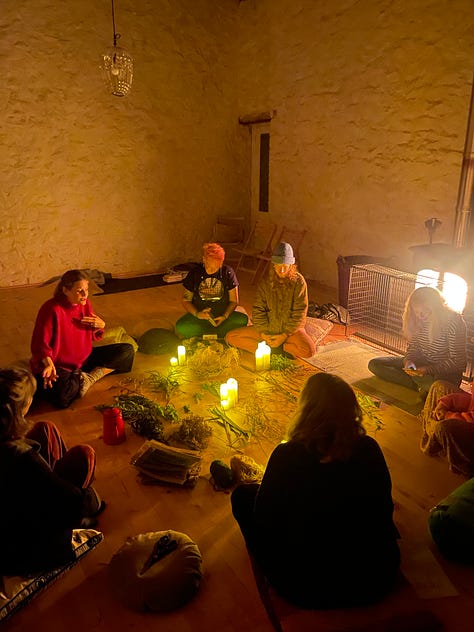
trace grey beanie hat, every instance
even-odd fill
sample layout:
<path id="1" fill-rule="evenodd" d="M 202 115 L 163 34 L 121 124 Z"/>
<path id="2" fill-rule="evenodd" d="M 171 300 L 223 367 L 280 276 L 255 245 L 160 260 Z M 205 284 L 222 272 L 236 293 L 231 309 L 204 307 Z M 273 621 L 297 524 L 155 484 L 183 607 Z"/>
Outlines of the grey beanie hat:
<path id="1" fill-rule="evenodd" d="M 281 242 L 275 249 L 272 256 L 271 260 L 273 264 L 295 264 L 295 259 L 292 246 L 290 244 L 285 242 Z"/>

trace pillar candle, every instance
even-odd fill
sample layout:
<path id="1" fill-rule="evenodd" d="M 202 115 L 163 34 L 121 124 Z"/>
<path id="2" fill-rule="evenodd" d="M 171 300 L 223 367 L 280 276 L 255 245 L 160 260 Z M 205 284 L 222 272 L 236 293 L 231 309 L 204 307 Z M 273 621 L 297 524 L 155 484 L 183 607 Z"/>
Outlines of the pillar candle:
<path id="1" fill-rule="evenodd" d="M 186 350 L 184 345 L 180 345 L 177 349 L 178 357 L 178 363 L 180 366 L 185 364 L 186 360 Z"/>
<path id="2" fill-rule="evenodd" d="M 238 384 L 237 380 L 233 378 L 229 378 L 227 382 L 229 402 L 231 408 L 232 407 L 236 405 L 238 401 Z"/>
<path id="3" fill-rule="evenodd" d="M 171 367 L 172 366 L 177 366 L 178 364 L 178 359 L 176 357 L 172 357 L 170 360 Z"/>
<path id="4" fill-rule="evenodd" d="M 259 346 L 255 352 L 255 367 L 257 371 L 258 371 L 262 370 L 263 366 L 263 349 Z"/>
<path id="5" fill-rule="evenodd" d="M 264 370 L 268 370 L 270 368 L 271 352 L 271 348 L 269 345 L 265 344 L 263 348 L 262 367 Z"/>

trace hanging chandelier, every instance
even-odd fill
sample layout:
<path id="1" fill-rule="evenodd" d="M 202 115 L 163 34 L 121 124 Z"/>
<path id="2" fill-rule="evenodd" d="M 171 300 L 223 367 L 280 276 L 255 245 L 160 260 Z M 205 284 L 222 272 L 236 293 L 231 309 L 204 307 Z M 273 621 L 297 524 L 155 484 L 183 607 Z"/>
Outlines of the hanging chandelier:
<path id="1" fill-rule="evenodd" d="M 121 47 L 117 46 L 117 42 L 121 35 L 116 32 L 115 25 L 114 0 L 111 0 L 112 14 L 113 38 L 113 46 L 108 49 L 102 55 L 102 66 L 101 66 L 107 87 L 110 93 L 115 96 L 126 96 L 130 91 L 133 78 L 133 59 L 129 53 Z"/>

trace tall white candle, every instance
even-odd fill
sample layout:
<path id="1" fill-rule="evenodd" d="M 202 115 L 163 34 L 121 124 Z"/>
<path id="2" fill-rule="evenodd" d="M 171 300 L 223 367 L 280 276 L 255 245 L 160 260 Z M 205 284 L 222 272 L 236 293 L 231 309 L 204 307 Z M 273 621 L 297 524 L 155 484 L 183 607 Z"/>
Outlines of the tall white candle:
<path id="1" fill-rule="evenodd" d="M 178 363 L 180 366 L 185 364 L 186 362 L 186 350 L 184 345 L 179 345 L 177 349 L 178 357 Z"/>
<path id="2" fill-rule="evenodd" d="M 234 378 L 229 378 L 227 382 L 228 392 L 230 407 L 232 407 L 236 405 L 238 401 L 238 383 L 236 379 Z"/>
<path id="3" fill-rule="evenodd" d="M 262 367 L 264 370 L 268 370 L 270 367 L 271 351 L 271 347 L 265 343 L 265 347 L 263 348 Z"/>
<path id="4" fill-rule="evenodd" d="M 231 404 L 229 396 L 229 391 L 227 383 L 224 383 L 220 385 L 220 399 L 221 407 L 225 410 L 229 409 Z"/>
<path id="5" fill-rule="evenodd" d="M 255 352 L 255 367 L 257 371 L 262 370 L 263 366 L 263 349 L 260 347 L 258 347 Z"/>

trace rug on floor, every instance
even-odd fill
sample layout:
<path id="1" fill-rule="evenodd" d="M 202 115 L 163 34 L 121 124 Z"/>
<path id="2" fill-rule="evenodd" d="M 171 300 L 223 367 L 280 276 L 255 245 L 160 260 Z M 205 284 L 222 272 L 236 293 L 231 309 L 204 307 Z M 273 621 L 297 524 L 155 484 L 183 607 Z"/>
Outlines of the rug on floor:
<path id="1" fill-rule="evenodd" d="M 329 373 L 334 373 L 361 391 L 387 404 L 395 406 L 413 415 L 417 415 L 421 410 L 423 404 L 417 392 L 395 384 L 377 378 L 367 368 L 369 360 L 377 357 L 390 354 L 356 340 L 347 340 L 319 346 L 315 356 L 306 360 L 312 365 Z"/>

